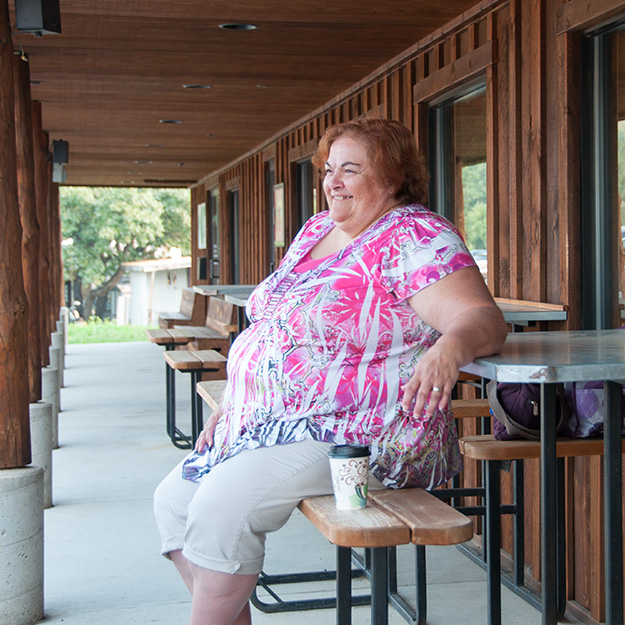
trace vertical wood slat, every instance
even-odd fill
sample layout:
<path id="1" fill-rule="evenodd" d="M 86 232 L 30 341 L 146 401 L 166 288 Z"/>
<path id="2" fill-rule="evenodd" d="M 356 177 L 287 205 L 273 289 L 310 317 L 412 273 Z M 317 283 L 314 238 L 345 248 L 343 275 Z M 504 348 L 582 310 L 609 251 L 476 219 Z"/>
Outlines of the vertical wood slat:
<path id="1" fill-rule="evenodd" d="M 34 155 L 35 189 L 37 216 L 40 232 L 39 267 L 39 304 L 41 313 L 39 317 L 40 329 L 41 363 L 43 367 L 49 365 L 49 338 L 50 334 L 49 316 L 43 312 L 48 310 L 49 299 L 47 285 L 49 281 L 49 275 L 48 252 L 46 243 L 48 228 L 48 189 L 50 182 L 48 156 L 49 158 L 49 144 L 48 135 L 42 130 L 42 116 L 41 103 L 33 102 L 32 108 Z"/>
<path id="2" fill-rule="evenodd" d="M 39 288 L 40 230 L 37 215 L 34 170 L 34 151 L 32 109 L 30 93 L 30 79 L 28 63 L 19 56 L 14 56 L 15 115 L 18 195 L 18 199 L 22 229 L 22 263 L 24 278 L 24 286 L 28 303 L 28 343 L 27 347 L 29 390 L 29 402 L 37 402 L 42 398 L 41 343 Z"/>
<path id="3" fill-rule="evenodd" d="M 23 467 L 31 462 L 29 415 L 29 398 L 28 365 L 23 351 L 28 339 L 27 299 L 24 289 L 21 257 L 22 235 L 18 201 L 14 93 L 14 66 L 7 0 L 0 0 L 0 109 L 0 222 L 0 284 L 0 371 L 0 397 L 0 469 Z"/>

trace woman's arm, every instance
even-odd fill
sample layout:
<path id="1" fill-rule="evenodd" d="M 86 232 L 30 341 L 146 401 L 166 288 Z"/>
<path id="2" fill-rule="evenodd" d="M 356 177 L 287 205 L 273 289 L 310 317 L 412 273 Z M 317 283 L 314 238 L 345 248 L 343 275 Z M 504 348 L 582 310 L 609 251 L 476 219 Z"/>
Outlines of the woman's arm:
<path id="1" fill-rule="evenodd" d="M 408 299 L 411 306 L 423 320 L 441 333 L 440 339 L 422 357 L 416 367 L 411 378 L 404 386 L 403 409 L 408 410 L 415 395 L 414 416 L 421 415 L 426 401 L 432 396 L 425 415 L 429 418 L 437 408 L 443 409 L 451 399 L 451 392 L 458 378 L 460 367 L 469 363 L 477 357 L 499 352 L 503 346 L 507 333 L 506 323 L 476 267 L 467 267 L 446 276 Z"/>

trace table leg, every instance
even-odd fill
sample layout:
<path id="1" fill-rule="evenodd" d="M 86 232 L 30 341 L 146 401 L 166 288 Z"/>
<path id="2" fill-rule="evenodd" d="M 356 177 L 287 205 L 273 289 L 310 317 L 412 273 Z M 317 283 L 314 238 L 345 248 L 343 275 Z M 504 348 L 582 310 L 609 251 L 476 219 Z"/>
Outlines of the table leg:
<path id="1" fill-rule="evenodd" d="M 622 498 L 622 454 L 621 450 L 622 426 L 621 410 L 622 396 L 622 385 L 607 380 L 604 384 L 605 394 L 606 416 L 604 427 L 604 524 L 605 546 L 605 595 L 606 625 L 623 625 L 623 571 Z"/>
<path id="2" fill-rule="evenodd" d="M 556 390 L 554 384 L 541 384 L 541 461 L 540 466 L 541 494 L 541 574 L 543 611 L 542 618 L 543 625 L 555 625 L 557 621 L 557 516 L 557 469 L 556 446 Z"/>

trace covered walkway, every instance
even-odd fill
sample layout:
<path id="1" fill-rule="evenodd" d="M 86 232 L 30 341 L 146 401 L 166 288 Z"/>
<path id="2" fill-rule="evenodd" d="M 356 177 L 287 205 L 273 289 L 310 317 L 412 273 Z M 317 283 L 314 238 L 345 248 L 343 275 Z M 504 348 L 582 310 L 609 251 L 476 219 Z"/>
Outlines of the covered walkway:
<path id="1" fill-rule="evenodd" d="M 53 507 L 45 511 L 45 622 L 50 624 L 89 625 L 187 625 L 190 612 L 190 597 L 171 564 L 158 554 L 158 537 L 152 514 L 152 493 L 159 480 L 186 453 L 172 447 L 164 428 L 164 368 L 161 348 L 149 343 L 68 345 L 59 419 L 59 448 L 53 452 Z M 486 624 L 486 585 L 484 572 L 452 546 L 428 549 L 428 575 L 429 625 L 454 624 L 461 618 L 464 625 Z M 273 573 L 333 568 L 334 550 L 298 512 L 284 529 L 269 537 L 265 571 Z M 336 620 L 333 609 L 272 615 L 253 610 L 254 624 L 332 625 Z M 504 588 L 504 625 L 529 625 L 541 623 L 540 613 Z M 400 581 L 407 596 L 411 597 L 413 549 L 408 546 L 400 551 Z M 332 582 L 283 588 L 285 599 L 332 592 Z M 177 396 L 180 416 L 189 414 L 189 378 L 180 376 Z M 353 624 L 369 624 L 369 608 L 354 608 Z M 389 623 L 396 625 L 406 622 L 392 609 Z"/>

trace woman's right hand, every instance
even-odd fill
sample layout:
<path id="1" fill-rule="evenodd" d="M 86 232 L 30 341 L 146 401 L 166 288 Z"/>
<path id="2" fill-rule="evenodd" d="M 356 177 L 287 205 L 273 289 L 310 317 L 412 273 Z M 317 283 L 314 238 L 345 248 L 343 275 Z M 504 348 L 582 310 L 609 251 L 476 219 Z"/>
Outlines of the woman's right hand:
<path id="1" fill-rule="evenodd" d="M 202 430 L 199 435 L 195 445 L 195 452 L 202 453 L 207 447 L 210 448 L 213 446 L 214 438 L 214 434 L 217 424 L 223 413 L 220 407 L 209 416 Z"/>

